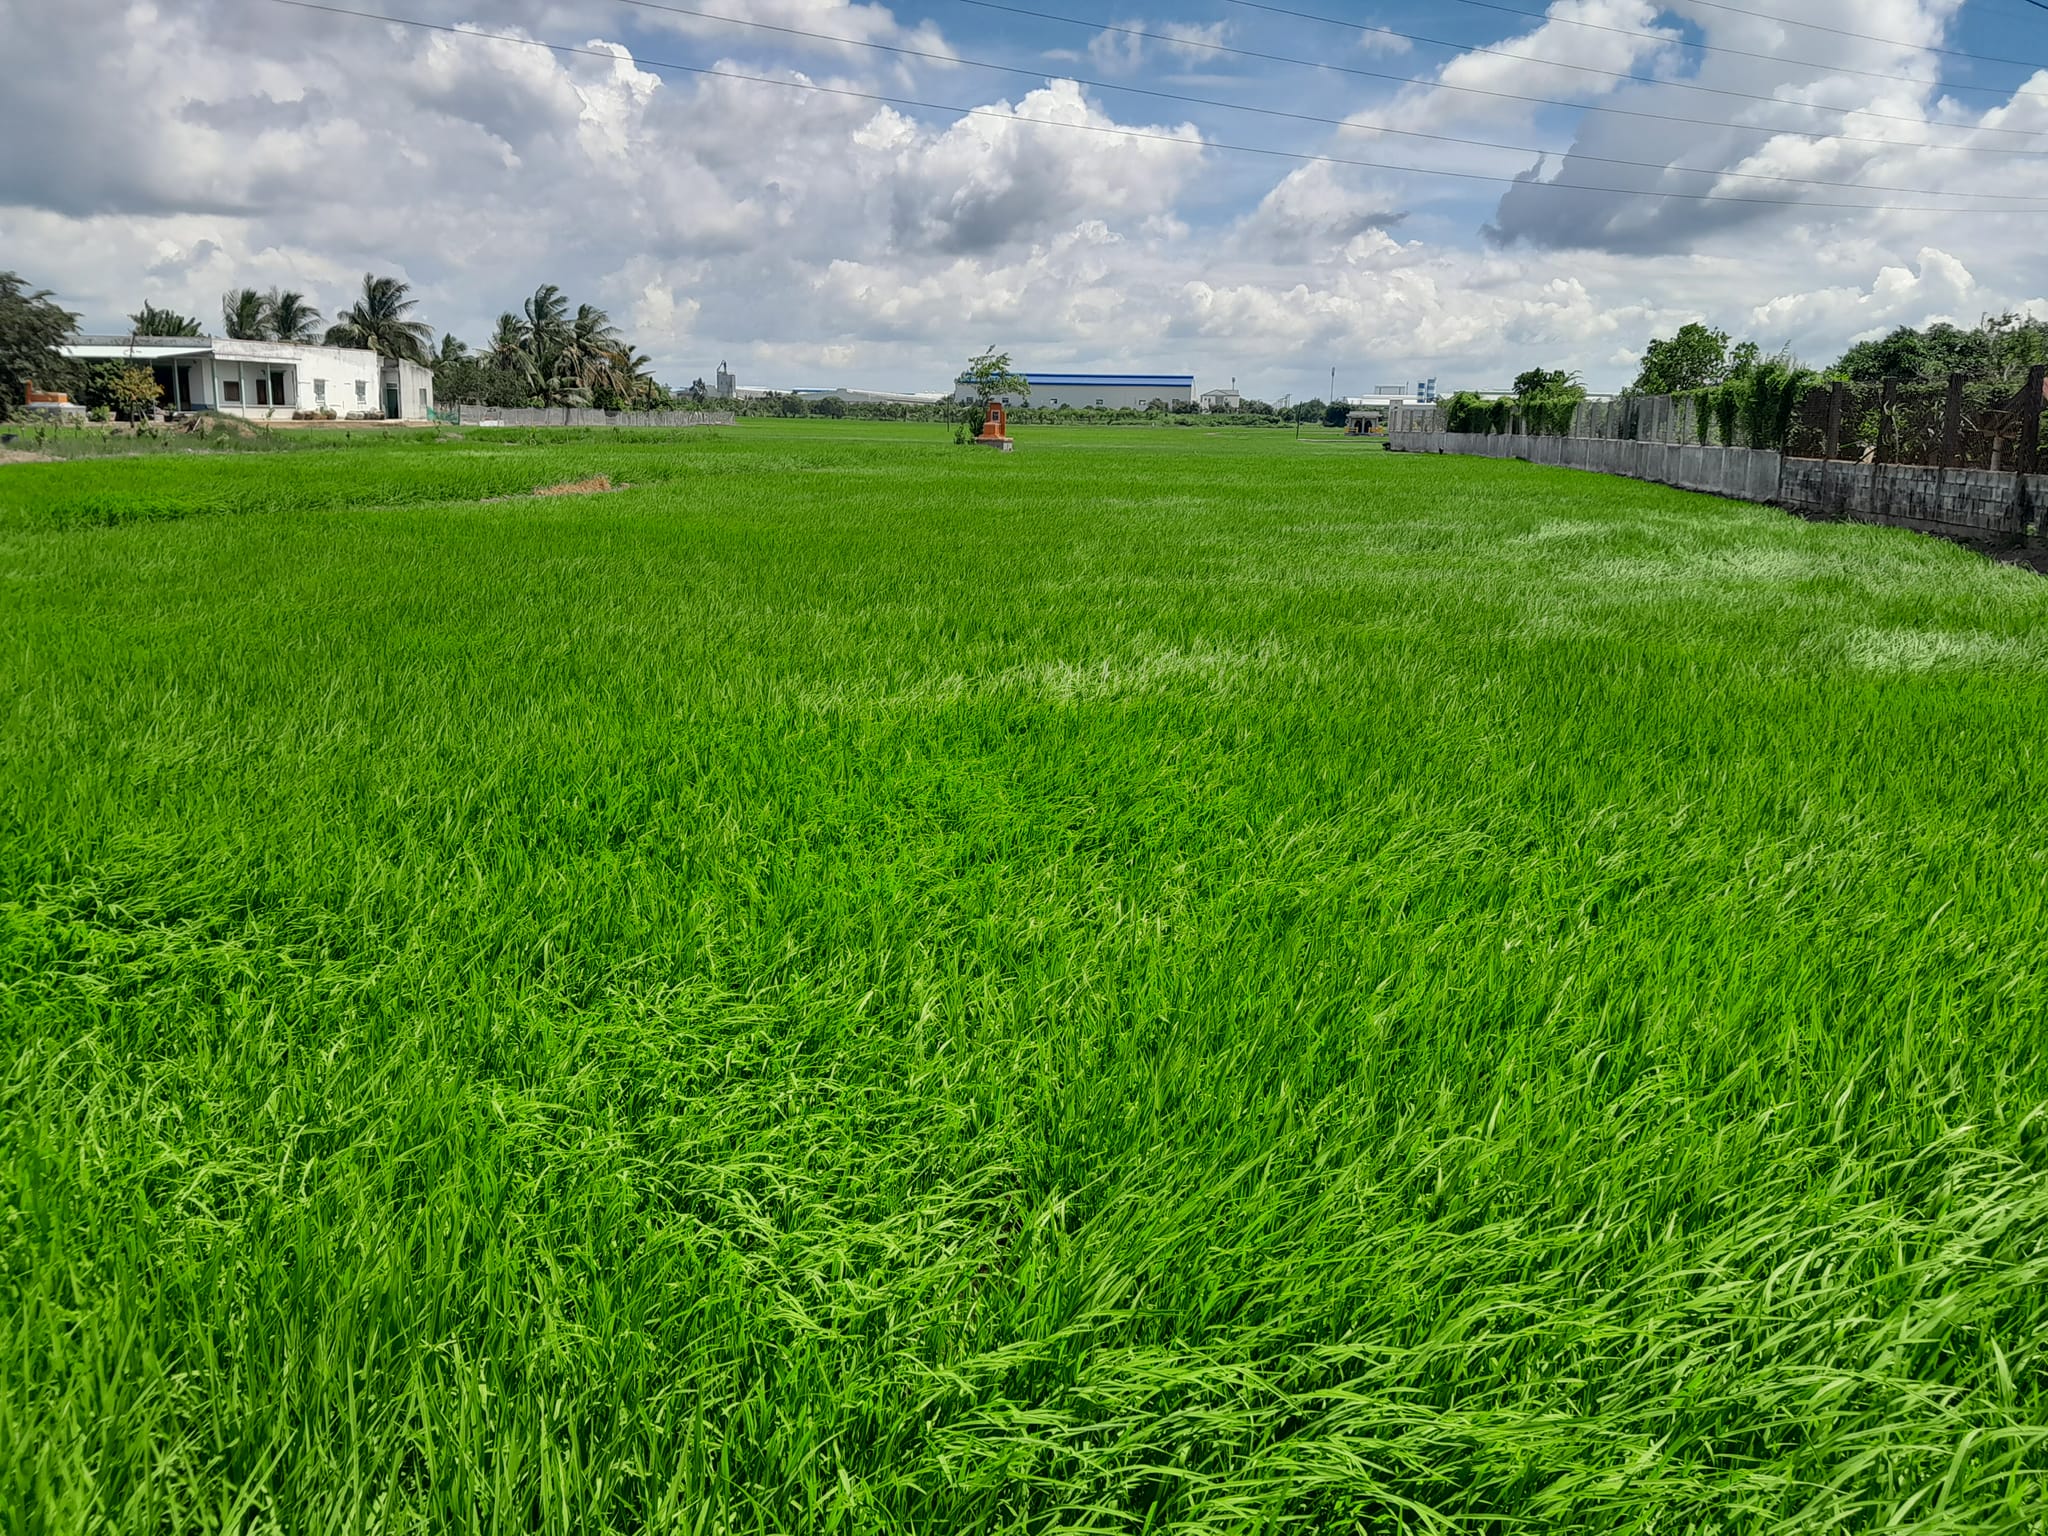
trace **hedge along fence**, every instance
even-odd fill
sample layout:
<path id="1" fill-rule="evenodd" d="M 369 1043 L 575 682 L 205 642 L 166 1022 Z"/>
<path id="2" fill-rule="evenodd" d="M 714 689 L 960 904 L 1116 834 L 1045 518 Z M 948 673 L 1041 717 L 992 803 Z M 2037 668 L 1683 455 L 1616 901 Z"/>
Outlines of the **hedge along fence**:
<path id="1" fill-rule="evenodd" d="M 1437 407 L 1398 407 L 1390 419 L 1390 429 L 1536 437 L 1550 436 L 1760 449 L 1799 458 L 2033 473 L 2041 467 L 2041 414 L 2048 391 L 2048 367 L 2035 366 L 2022 383 L 1952 376 L 1947 381 L 1868 384 L 1819 380 L 1803 371 L 1769 362 L 1748 377 L 1719 387 L 1677 395 L 1628 397 L 1602 402 L 1538 399 L 1485 401 L 1463 394 Z"/>
<path id="2" fill-rule="evenodd" d="M 1955 376 L 1944 385 L 1829 385 L 1785 388 L 1761 403 L 1718 391 L 1704 408 L 1694 397 L 1653 397 L 1583 406 L 1574 425 L 1595 429 L 1570 435 L 1446 431 L 1446 413 L 1435 407 L 1396 407 L 1390 414 L 1389 447 L 1395 451 L 1474 454 L 1605 472 L 1748 501 L 1770 502 L 1811 516 L 1878 523 L 1973 539 L 2048 539 L 2048 463 L 2041 451 L 2041 421 L 2048 367 L 2034 367 L 2020 388 Z M 1787 449 L 1686 441 L 1708 420 L 1732 436 L 1783 432 Z"/>

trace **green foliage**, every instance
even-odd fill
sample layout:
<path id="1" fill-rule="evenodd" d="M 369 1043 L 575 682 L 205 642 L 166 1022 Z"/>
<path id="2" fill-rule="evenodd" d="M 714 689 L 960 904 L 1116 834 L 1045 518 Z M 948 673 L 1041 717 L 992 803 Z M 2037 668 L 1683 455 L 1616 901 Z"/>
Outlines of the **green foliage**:
<path id="1" fill-rule="evenodd" d="M 1645 395 L 1677 394 L 1718 385 L 1729 376 L 1728 333 L 1696 322 L 1683 325 L 1671 338 L 1657 338 L 1648 343 L 1632 390 Z"/>
<path id="2" fill-rule="evenodd" d="M 2016 384 L 2030 366 L 2048 360 L 2048 321 L 2004 313 L 1966 329 L 1942 321 L 1921 329 L 1899 327 L 1885 337 L 1851 346 L 1828 371 L 1830 375 L 1861 383 L 1877 383 L 1889 377 L 1908 382 L 1942 382 L 1952 374 Z"/>
<path id="3" fill-rule="evenodd" d="M 433 334 L 430 325 L 410 317 L 418 302 L 410 296 L 410 285 L 396 278 L 365 273 L 361 297 L 348 309 L 340 314 L 325 334 L 325 345 L 371 350 L 384 357 L 427 365 L 431 360 L 427 350 Z"/>
<path id="4" fill-rule="evenodd" d="M 1 1486 L 13 1528 L 37 1531 L 1002 1532 L 1977 1532 L 2039 1529 L 2048 1282 L 2048 983 L 2036 804 L 2013 787 L 2039 747 L 2048 587 L 1931 541 L 1525 465 L 1298 447 L 1282 433 L 1036 431 L 1018 454 L 951 454 L 938 431 L 785 420 L 714 433 L 277 434 L 321 444 L 255 455 L 13 465 L 0 472 L 10 728 L 0 767 Z M 629 491 L 534 501 L 525 491 L 603 474 Z"/>
<path id="5" fill-rule="evenodd" d="M 1566 371 L 1535 368 L 1520 373 L 1514 380 L 1513 392 L 1518 399 L 1540 398 L 1563 393 L 1577 387 L 1583 396 L 1583 387 L 1576 375 Z"/>
<path id="6" fill-rule="evenodd" d="M 157 307 L 146 302 L 139 310 L 129 315 L 132 333 L 139 337 L 153 337 L 172 338 L 197 337 L 202 334 L 197 320 L 172 310 Z"/>
<path id="7" fill-rule="evenodd" d="M 1337 428 L 1345 426 L 1348 419 L 1349 408 L 1344 402 L 1332 402 L 1325 406 L 1322 418 L 1322 424 L 1327 427 Z"/>
<path id="8" fill-rule="evenodd" d="M 1723 446 L 1737 446 L 1737 428 L 1746 391 L 1741 382 L 1721 386 L 1711 392 L 1714 412 Z"/>
<path id="9" fill-rule="evenodd" d="M 585 303 L 570 312 L 569 301 L 557 285 L 544 284 L 524 301 L 521 313 L 503 312 L 488 348 L 477 355 L 453 335 L 444 335 L 435 366 L 437 400 L 507 407 L 586 407 L 615 411 L 649 411 L 673 408 L 674 397 L 650 375 L 650 359 L 619 333 L 604 309 Z"/>
<path id="10" fill-rule="evenodd" d="M 1006 396 L 1028 400 L 1029 384 L 1026 378 L 1012 369 L 1010 353 L 990 347 L 969 361 L 961 379 L 973 389 L 980 414 L 985 420 L 990 405 Z"/>
<path id="11" fill-rule="evenodd" d="M 106 401 L 114 411 L 131 420 L 138 419 L 161 399 L 163 391 L 150 369 L 136 366 L 121 366 L 104 382 Z"/>
<path id="12" fill-rule="evenodd" d="M 267 300 L 263 294 L 251 287 L 242 287 L 223 294 L 222 309 L 225 336 L 232 339 L 251 340 L 266 339 L 270 333 Z"/>
<path id="13" fill-rule="evenodd" d="M 1531 369 L 1516 377 L 1515 408 L 1521 416 L 1525 432 L 1538 435 L 1568 435 L 1586 391 L 1577 375 L 1559 370 Z"/>
<path id="14" fill-rule="evenodd" d="M 1694 412 L 1695 427 L 1694 436 L 1698 443 L 1705 444 L 1711 441 L 1714 413 L 1714 390 L 1695 390 L 1689 396 Z"/>
<path id="15" fill-rule="evenodd" d="M 1491 405 L 1473 391 L 1459 391 L 1443 404 L 1446 431 L 1467 434 L 1492 431 Z"/>
<path id="16" fill-rule="evenodd" d="M 1725 386 L 1729 391 L 1740 391 L 1740 412 L 1748 446 L 1782 452 L 1797 404 L 1815 376 L 1780 356 L 1760 361 L 1742 383 Z"/>
<path id="17" fill-rule="evenodd" d="M 25 402 L 25 383 L 32 380 L 42 386 L 64 388 L 70 383 L 70 373 L 56 348 L 75 330 L 79 316 L 58 306 L 50 290 L 33 290 L 13 271 L 0 271 L 0 420 Z"/>
<path id="18" fill-rule="evenodd" d="M 315 340 L 322 313 L 310 304 L 302 293 L 295 291 L 281 291 L 274 287 L 264 296 L 264 323 L 270 339 L 287 343 L 303 343 Z"/>

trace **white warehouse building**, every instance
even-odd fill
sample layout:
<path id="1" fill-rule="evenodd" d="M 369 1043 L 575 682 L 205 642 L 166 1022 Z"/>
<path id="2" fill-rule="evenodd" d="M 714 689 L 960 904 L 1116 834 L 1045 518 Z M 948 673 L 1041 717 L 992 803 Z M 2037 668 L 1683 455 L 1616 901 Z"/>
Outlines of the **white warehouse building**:
<path id="1" fill-rule="evenodd" d="M 1190 375 L 1136 374 L 1023 373 L 1029 387 L 1029 396 L 999 396 L 1006 409 L 1067 407 L 1076 408 L 1146 409 L 1156 400 L 1169 404 L 1194 402 L 1194 377 Z M 952 400 L 963 405 L 978 398 L 971 381 L 965 375 L 957 380 Z"/>
<path id="2" fill-rule="evenodd" d="M 372 351 L 307 344 L 206 337 L 160 338 L 77 334 L 59 347 L 64 356 L 77 359 L 127 361 L 152 371 L 162 391 L 161 404 L 165 410 L 218 412 L 258 419 L 289 420 L 295 411 L 331 410 L 343 418 L 429 421 L 434 400 L 432 370 L 409 362 L 387 359 Z"/>

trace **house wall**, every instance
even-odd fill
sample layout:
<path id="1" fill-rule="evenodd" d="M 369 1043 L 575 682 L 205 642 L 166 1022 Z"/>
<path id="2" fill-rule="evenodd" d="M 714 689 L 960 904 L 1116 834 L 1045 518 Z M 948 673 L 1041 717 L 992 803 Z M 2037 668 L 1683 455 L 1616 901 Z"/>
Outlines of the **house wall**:
<path id="1" fill-rule="evenodd" d="M 213 410 L 259 419 L 269 416 L 287 419 L 294 410 L 332 409 L 342 417 L 361 412 L 383 417 L 384 403 L 380 386 L 382 362 L 376 353 L 366 350 L 283 343 L 223 339 L 213 343 L 208 398 Z M 286 400 L 257 404 L 254 382 L 261 375 L 280 370 L 287 374 Z M 240 402 L 229 401 L 223 386 L 230 381 L 239 384 Z"/>
<path id="2" fill-rule="evenodd" d="M 382 362 L 380 386 L 395 384 L 398 390 L 399 410 L 398 419 L 408 421 L 427 421 L 431 419 L 434 400 L 432 371 L 427 368 L 403 360 Z M 378 397 L 378 409 L 385 410 L 387 403 L 381 386 Z"/>

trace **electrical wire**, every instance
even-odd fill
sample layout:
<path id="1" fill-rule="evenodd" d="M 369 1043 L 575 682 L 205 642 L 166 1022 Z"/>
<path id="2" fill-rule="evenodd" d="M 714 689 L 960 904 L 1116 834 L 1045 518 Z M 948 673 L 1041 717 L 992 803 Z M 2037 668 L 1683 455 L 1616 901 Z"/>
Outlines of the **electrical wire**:
<path id="1" fill-rule="evenodd" d="M 1715 0 L 1689 0 L 1690 4 L 1738 15 L 1879 44 L 1912 48 L 1931 53 L 1973 61 L 2037 69 L 2048 68 L 2048 63 L 1985 54 L 1863 33 L 1819 23 L 1747 9 Z M 1457 0 L 1465 4 L 1484 3 L 1484 0 Z M 2047 9 L 2041 0 L 2030 1 Z"/>
<path id="2" fill-rule="evenodd" d="M 2048 213 L 2048 209 L 1984 209 L 1759 197 L 1606 186 L 1560 181 L 1530 181 L 1523 177 L 1400 164 L 1224 142 L 1115 126 L 1067 122 L 802 81 L 794 81 L 631 55 L 637 67 L 754 84 L 972 118 L 1043 127 L 1305 163 L 1321 163 L 1401 174 L 1542 189 L 1723 204 L 1876 212 L 1963 215 Z M 273 4 L 302 11 L 417 29 L 467 39 L 496 42 L 563 55 L 592 57 L 616 66 L 622 56 L 607 49 L 561 44 L 474 28 L 355 10 L 314 0 L 268 0 Z"/>
<path id="3" fill-rule="evenodd" d="M 1657 41 L 1670 46 L 1831 71 L 1958 89 L 1998 92 L 1996 87 L 1956 85 L 1936 79 L 1856 69 L 1841 64 L 1793 59 L 1781 55 L 1671 37 L 1638 28 L 1629 28 L 1530 11 L 1491 0 L 1453 0 L 1457 4 L 1549 24 L 1556 24 Z M 1981 54 L 1866 34 L 1816 23 L 1801 22 L 1704 0 L 1689 0 L 1693 3 L 1771 22 L 1801 26 L 1855 40 L 1905 48 L 1972 61 L 2035 69 L 2048 68 L 2048 63 Z M 1357 29 L 1358 23 L 1298 12 L 1249 0 L 1228 0 L 1232 3 Z"/>
<path id="4" fill-rule="evenodd" d="M 1930 126 L 1925 118 L 1802 102 L 1793 104 L 1779 97 L 1562 62 L 1485 47 L 1428 38 L 1384 28 L 1372 29 L 1386 34 L 1470 53 L 1570 70 L 1629 82 L 1814 111 Z M 1376 78 L 1397 78 L 1324 60 L 1308 60 L 1252 50 L 1036 10 L 991 0 L 954 0 L 957 4 L 1166 43 L 1179 48 L 1203 50 Z M 1968 131 L 2039 137 L 2035 130 L 1975 127 Z M 1286 11 L 1292 15 L 1356 29 L 1356 24 L 1310 13 Z M 1464 89 L 1440 81 L 1411 80 L 1417 84 L 1450 89 Z M 1251 3 L 1247 0 L 1230 0 L 1234 3 Z"/>
<path id="5" fill-rule="evenodd" d="M 1531 155 L 1563 158 L 1566 152 L 1538 146 L 1486 140 L 1230 102 L 1207 97 L 1063 74 L 1059 77 L 1085 87 L 1335 128 L 1341 131 L 1369 132 Z M 655 0 L 615 0 L 635 8 L 701 19 L 806 39 L 868 49 L 911 58 L 1044 80 L 1044 71 L 741 18 Z M 1977 198 L 2005 202 L 2037 202 L 2048 198 L 2048 193 L 2024 194 L 1954 191 L 1674 165 L 1571 151 L 1571 159 L 1666 173 L 1672 172 L 1846 190 L 1856 190 L 1914 196 Z"/>
<path id="6" fill-rule="evenodd" d="M 1524 94 L 1333 64 L 1321 60 L 1299 59 L 1210 44 L 1199 44 L 1142 30 L 1114 27 L 1104 29 L 1184 46 L 1202 46 L 1267 61 L 1335 71 L 1362 78 L 1532 104 L 1653 121 L 1702 126 L 1723 131 L 1772 137 L 1791 136 L 1818 142 L 1842 142 L 1918 149 L 1936 152 L 2031 158 L 2048 157 L 2048 151 L 1986 145 L 1944 144 L 1824 131 L 1812 128 L 1734 123 L 1726 120 L 1624 107 L 1602 102 L 1575 101 Z M 2021 133 L 2025 130 L 1987 129 L 1929 123 L 1921 119 L 1899 119 L 1937 128 L 1952 126 L 1961 132 Z M 1771 99 L 1792 109 L 1850 113 L 1856 110 Z M 1065 22 L 1075 19 L 1001 6 L 1024 15 Z M 2029 0 L 2047 9 L 2048 0 Z M 1075 22 L 1094 29 L 1094 22 Z"/>

